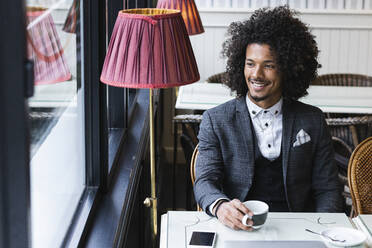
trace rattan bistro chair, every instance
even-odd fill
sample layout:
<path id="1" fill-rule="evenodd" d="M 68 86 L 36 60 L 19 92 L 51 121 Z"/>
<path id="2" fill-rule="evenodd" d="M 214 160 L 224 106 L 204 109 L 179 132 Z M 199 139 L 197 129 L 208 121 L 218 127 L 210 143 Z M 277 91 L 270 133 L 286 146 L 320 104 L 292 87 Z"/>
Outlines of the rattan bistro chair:
<path id="1" fill-rule="evenodd" d="M 343 140 L 347 145 L 353 149 L 363 140 L 368 137 L 372 135 L 372 115 L 365 115 L 361 116 L 356 116 L 333 118 L 326 118 L 327 125 L 330 127 L 330 132 L 333 137 L 337 137 Z"/>
<path id="2" fill-rule="evenodd" d="M 372 119 L 371 115 L 362 116 L 360 115 L 341 113 L 325 113 L 327 118 L 327 122 L 330 127 L 330 131 L 332 136 L 337 137 L 341 139 L 353 149 L 359 144 L 359 142 L 372 135 Z M 338 74 L 326 74 L 318 76 L 310 85 L 333 86 L 343 86 L 372 87 L 372 77 L 370 76 L 358 74 Z"/>
<path id="3" fill-rule="evenodd" d="M 206 82 L 211 83 L 224 83 L 226 81 L 227 73 L 225 72 L 220 72 L 222 73 L 218 73 L 211 76 L 207 78 Z"/>
<path id="4" fill-rule="evenodd" d="M 190 173 L 192 185 L 194 185 L 195 179 L 196 179 L 195 172 L 195 165 L 198 154 L 198 144 L 197 144 L 194 150 L 191 158 L 190 167 Z M 198 204 L 197 206 L 197 211 L 202 211 L 202 210 L 199 206 Z"/>
<path id="5" fill-rule="evenodd" d="M 363 214 L 372 214 L 372 136 L 371 136 L 360 143 L 353 152 L 351 157 L 349 161 L 348 172 L 348 181 L 352 198 L 353 203 L 353 207 L 356 215 Z"/>

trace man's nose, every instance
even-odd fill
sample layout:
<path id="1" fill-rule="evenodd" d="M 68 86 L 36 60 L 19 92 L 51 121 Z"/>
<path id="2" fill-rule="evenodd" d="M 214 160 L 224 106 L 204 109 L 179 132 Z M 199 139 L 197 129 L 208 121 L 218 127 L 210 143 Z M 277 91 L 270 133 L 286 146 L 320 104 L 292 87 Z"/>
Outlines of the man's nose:
<path id="1" fill-rule="evenodd" d="M 256 79 L 262 78 L 263 74 L 262 67 L 259 65 L 257 65 L 254 69 L 253 74 L 252 72 L 252 76 Z"/>

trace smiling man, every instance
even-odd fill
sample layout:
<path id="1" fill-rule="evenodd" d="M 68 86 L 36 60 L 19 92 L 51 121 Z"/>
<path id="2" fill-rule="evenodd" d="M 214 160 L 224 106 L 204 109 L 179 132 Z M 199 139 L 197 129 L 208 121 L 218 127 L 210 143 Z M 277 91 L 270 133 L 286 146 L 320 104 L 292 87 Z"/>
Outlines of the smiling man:
<path id="1" fill-rule="evenodd" d="M 295 17 L 296 13 L 284 6 L 271 9 L 262 9 L 255 11 L 248 21 L 231 23 L 229 30 L 229 37 L 225 43 L 223 53 L 227 58 L 227 79 L 225 84 L 237 93 L 237 98 L 207 111 L 203 115 L 199 133 L 199 152 L 196 163 L 196 179 L 194 187 L 196 201 L 209 214 L 217 217 L 224 224 L 235 229 L 251 230 L 240 222 L 245 214 L 253 214 L 241 202 L 248 200 L 260 200 L 266 202 L 272 212 L 307 212 L 335 212 L 340 211 L 341 201 L 340 187 L 338 183 L 337 169 L 333 163 L 333 152 L 331 138 L 322 112 L 318 108 L 301 103 L 297 99 L 307 94 L 310 82 L 316 78 L 319 65 L 317 60 L 318 50 L 315 40 L 304 23 Z"/>

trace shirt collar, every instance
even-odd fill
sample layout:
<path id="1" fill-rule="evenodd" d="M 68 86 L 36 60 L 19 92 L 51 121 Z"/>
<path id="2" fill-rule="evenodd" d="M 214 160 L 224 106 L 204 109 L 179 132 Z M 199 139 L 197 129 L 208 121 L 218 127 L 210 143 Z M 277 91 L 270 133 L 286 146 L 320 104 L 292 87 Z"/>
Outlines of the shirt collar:
<path id="1" fill-rule="evenodd" d="M 276 116 L 280 115 L 282 111 L 283 100 L 282 96 L 278 102 L 269 108 L 268 109 L 264 109 L 258 106 L 250 100 L 247 93 L 246 97 L 246 101 L 249 113 L 250 113 L 251 118 L 253 118 L 257 116 L 261 111 L 267 111 L 273 115 L 271 116 Z"/>

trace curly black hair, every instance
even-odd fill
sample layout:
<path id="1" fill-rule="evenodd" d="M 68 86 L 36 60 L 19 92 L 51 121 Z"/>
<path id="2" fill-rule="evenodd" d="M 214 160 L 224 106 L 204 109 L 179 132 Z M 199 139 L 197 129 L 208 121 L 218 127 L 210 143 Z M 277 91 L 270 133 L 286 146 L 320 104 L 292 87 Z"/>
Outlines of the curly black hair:
<path id="1" fill-rule="evenodd" d="M 227 76 L 224 83 L 233 91 L 236 91 L 238 97 L 243 96 L 247 93 L 248 89 L 244 76 L 245 56 L 247 45 L 252 43 L 265 44 L 269 45 L 274 54 L 275 60 L 281 74 L 282 93 L 283 97 L 296 100 L 301 97 L 307 95 L 307 90 L 311 81 L 315 79 L 317 75 L 317 70 L 320 66 L 317 60 L 318 54 L 318 50 L 315 38 L 310 32 L 308 27 L 296 17 L 293 17 L 298 13 L 286 6 L 281 6 L 271 9 L 265 8 L 256 10 L 248 20 L 241 22 L 234 22 L 229 26 L 228 33 L 229 38 L 223 43 L 223 48 L 222 55 L 227 58 L 227 63 L 226 70 Z"/>

